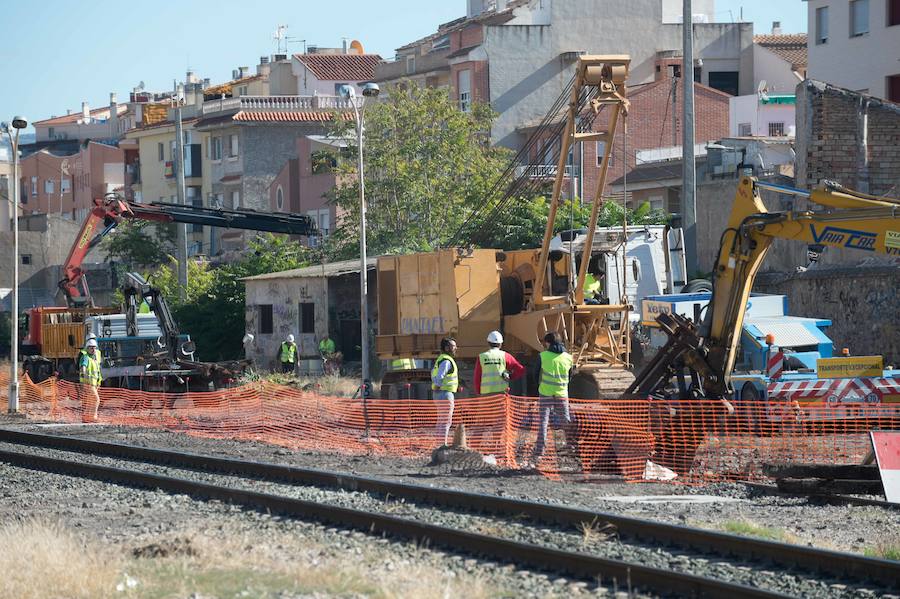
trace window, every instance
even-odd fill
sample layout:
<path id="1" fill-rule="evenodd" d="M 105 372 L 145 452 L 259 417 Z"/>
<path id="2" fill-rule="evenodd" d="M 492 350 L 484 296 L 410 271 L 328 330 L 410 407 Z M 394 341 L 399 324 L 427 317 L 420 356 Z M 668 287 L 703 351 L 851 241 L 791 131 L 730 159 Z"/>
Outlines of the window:
<path id="1" fill-rule="evenodd" d="M 606 151 L 606 141 L 596 141 L 596 158 L 597 166 L 601 167 L 605 151 Z M 615 163 L 614 154 L 611 152 L 609 159 L 609 167 L 613 167 Z"/>
<path id="2" fill-rule="evenodd" d="M 32 255 L 30 254 L 22 254 L 21 257 L 21 264 L 24 265 L 31 265 L 32 263 Z"/>
<path id="3" fill-rule="evenodd" d="M 163 142 L 159 142 L 158 145 L 158 160 L 160 161 L 164 161 L 165 159 L 165 145 Z"/>
<path id="4" fill-rule="evenodd" d="M 231 192 L 232 209 L 240 209 L 240 191 L 236 190 Z"/>
<path id="5" fill-rule="evenodd" d="M 406 74 L 410 74 L 410 75 L 415 73 L 415 55 L 408 55 L 406 58 Z"/>
<path id="6" fill-rule="evenodd" d="M 897 103 L 900 103 L 900 74 L 887 77 L 886 94 L 889 101 Z"/>
<path id="7" fill-rule="evenodd" d="M 853 37 L 865 35 L 869 32 L 869 0 L 851 0 L 850 5 L 850 36 Z"/>
<path id="8" fill-rule="evenodd" d="M 826 44 L 828 40 L 829 32 L 829 25 L 828 20 L 829 14 L 827 6 L 816 9 L 815 18 L 816 29 L 815 30 L 815 39 L 817 45 Z"/>
<path id="9" fill-rule="evenodd" d="M 239 140 L 237 134 L 231 134 L 229 137 L 229 157 L 237 157 L 239 153 Z"/>
<path id="10" fill-rule="evenodd" d="M 458 76 L 458 87 L 459 107 L 462 112 L 468 112 L 470 108 L 472 94 L 471 93 L 471 71 L 467 69 L 459 71 Z"/>
<path id="11" fill-rule="evenodd" d="M 662 195 L 654 195 L 647 198 L 647 200 L 651 208 L 651 210 L 658 211 L 664 210 L 664 199 Z"/>
<path id="12" fill-rule="evenodd" d="M 63 193 L 67 193 L 71 191 L 71 181 L 67 178 L 62 178 L 61 181 L 61 192 Z"/>
<path id="13" fill-rule="evenodd" d="M 330 231 L 330 212 L 328 208 L 319 210 L 318 219 L 317 225 L 320 232 L 323 237 L 327 237 Z"/>
<path id="14" fill-rule="evenodd" d="M 739 81 L 739 72 L 735 71 L 726 71 L 722 72 L 709 72 L 709 86 L 734 96 L 738 95 Z"/>
<path id="15" fill-rule="evenodd" d="M 32 176 L 31 179 L 31 193 L 32 197 L 36 197 L 38 194 L 38 177 L 36 176 Z"/>
<path id="16" fill-rule="evenodd" d="M 282 185 L 278 185 L 276 192 L 276 206 L 277 210 L 283 210 L 284 206 L 284 195 Z"/>
<path id="17" fill-rule="evenodd" d="M 752 123 L 738 123 L 738 136 L 743 137 L 747 137 L 752 136 Z"/>
<path id="18" fill-rule="evenodd" d="M 315 334 L 315 322 L 314 318 L 315 310 L 315 303 L 299 303 L 300 325 L 299 332 L 302 334 Z"/>
<path id="19" fill-rule="evenodd" d="M 784 122 L 770 122 L 768 125 L 768 135 L 771 137 L 781 137 L 785 136 L 784 129 L 785 131 Z"/>
<path id="20" fill-rule="evenodd" d="M 210 160 L 217 161 L 222 159 L 222 141 L 221 137 L 211 137 L 210 140 Z"/>
<path id="21" fill-rule="evenodd" d="M 887 0 L 887 9 L 886 26 L 889 27 L 897 25 L 900 25 L 900 0 Z"/>
<path id="22" fill-rule="evenodd" d="M 19 185 L 20 203 L 25 204 L 27 203 L 28 197 L 27 189 L 26 184 L 26 179 L 21 177 Z"/>
<path id="23" fill-rule="evenodd" d="M 274 332 L 273 321 L 273 306 L 270 304 L 266 305 L 258 305 L 258 312 L 259 316 L 258 331 L 259 334 L 271 334 Z"/>
<path id="24" fill-rule="evenodd" d="M 55 132 L 53 127 L 49 127 L 48 130 L 48 135 L 49 139 L 55 139 Z"/>
<path id="25" fill-rule="evenodd" d="M 55 193 L 55 181 L 52 179 L 45 179 L 44 190 L 45 194 L 50 195 Z"/>

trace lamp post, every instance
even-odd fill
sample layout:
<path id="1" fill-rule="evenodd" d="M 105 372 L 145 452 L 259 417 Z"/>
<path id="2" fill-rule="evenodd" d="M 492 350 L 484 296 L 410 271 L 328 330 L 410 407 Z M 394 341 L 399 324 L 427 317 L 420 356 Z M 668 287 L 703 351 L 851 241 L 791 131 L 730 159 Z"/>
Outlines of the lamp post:
<path id="1" fill-rule="evenodd" d="M 363 152 L 363 142 L 365 98 L 376 98 L 380 92 L 379 86 L 374 83 L 367 83 L 362 88 L 362 99 L 360 99 L 352 85 L 345 85 L 340 88 L 340 95 L 349 101 L 354 111 L 356 125 L 358 157 L 358 176 L 360 203 L 360 284 L 361 302 L 360 306 L 361 328 L 361 381 L 360 392 L 363 402 L 365 425 L 365 437 L 369 438 L 369 422 L 367 410 L 367 394 L 369 383 L 368 324 L 366 225 L 366 209 Z"/>
<path id="2" fill-rule="evenodd" d="M 18 143 L 20 131 L 29 125 L 25 117 L 15 116 L 11 123 L 3 123 L 0 127 L 7 135 L 12 146 L 13 158 L 13 192 L 10 200 L 12 211 L 13 233 L 13 265 L 11 311 L 10 382 L 8 400 L 8 413 L 17 413 L 19 408 L 18 359 L 18 269 L 19 262 L 18 251 L 18 217 L 19 193 L 19 168 Z M 13 136 L 12 129 L 16 129 Z"/>

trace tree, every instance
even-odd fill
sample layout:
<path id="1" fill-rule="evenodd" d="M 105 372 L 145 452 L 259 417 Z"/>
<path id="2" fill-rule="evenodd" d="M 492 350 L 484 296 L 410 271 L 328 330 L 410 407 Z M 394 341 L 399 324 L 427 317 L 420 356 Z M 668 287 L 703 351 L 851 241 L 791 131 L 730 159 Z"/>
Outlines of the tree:
<path id="1" fill-rule="evenodd" d="M 479 246 L 509 250 L 523 249 L 540 247 L 549 215 L 550 201 L 543 196 L 528 200 L 524 199 L 514 203 L 489 227 L 484 228 L 486 234 L 479 237 Z M 558 208 L 554 231 L 558 233 L 564 230 L 585 228 L 589 224 L 592 206 L 587 204 L 583 205 L 577 200 L 573 202 L 562 200 Z M 664 212 L 652 210 L 649 203 L 644 202 L 636 209 L 627 211 L 628 225 L 666 224 L 668 217 Z M 620 203 L 608 200 L 603 205 L 598 216 L 598 227 L 622 226 L 625 211 Z"/>
<path id="2" fill-rule="evenodd" d="M 283 236 L 265 234 L 250 242 L 248 251 L 236 262 L 214 268 L 198 267 L 197 285 L 192 291 L 189 287 L 188 301 L 184 303 L 176 302 L 173 312 L 181 330 L 190 334 L 197 346 L 199 359 L 212 361 L 237 358 L 241 355 L 245 318 L 245 285 L 242 278 L 261 274 L 302 267 L 308 264 L 307 249 Z M 167 298 L 178 296 L 173 269 L 169 269 L 169 274 L 164 274 L 158 282 L 161 289 L 168 287 Z"/>
<path id="3" fill-rule="evenodd" d="M 153 266 L 169 262 L 171 254 L 175 253 L 175 225 L 151 223 L 139 220 L 126 220 L 117 225 L 113 233 L 104 239 L 102 244 L 109 257 L 124 264 L 128 270 L 135 270 L 142 266 Z"/>
<path id="4" fill-rule="evenodd" d="M 469 112 L 462 112 L 448 97 L 446 90 L 410 86 L 392 88 L 384 101 L 368 107 L 365 114 L 365 178 L 367 205 L 367 244 L 372 254 L 426 251 L 442 246 L 473 209 L 484 202 L 508 161 L 508 150 L 490 146 L 487 134 L 495 115 L 487 105 L 473 104 Z M 331 258 L 347 258 L 357 255 L 359 243 L 359 193 L 356 160 L 344 160 L 337 162 L 338 183 L 329 195 L 330 201 L 346 213 L 334 234 L 328 239 L 327 252 Z M 355 131 L 351 122 L 335 117 L 331 136 L 346 138 L 351 145 L 355 145 Z M 350 154 L 356 156 L 355 146 Z"/>

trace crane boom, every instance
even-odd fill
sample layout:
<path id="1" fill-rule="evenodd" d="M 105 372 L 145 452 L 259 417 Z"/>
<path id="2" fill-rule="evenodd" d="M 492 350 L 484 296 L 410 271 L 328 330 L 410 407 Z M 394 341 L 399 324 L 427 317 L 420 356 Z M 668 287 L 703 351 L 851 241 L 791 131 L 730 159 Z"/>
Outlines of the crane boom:
<path id="1" fill-rule="evenodd" d="M 786 239 L 827 246 L 849 248 L 891 255 L 900 255 L 900 201 L 862 194 L 828 181 L 811 192 L 761 183 L 749 176 L 740 180 L 727 227 L 721 238 L 720 248 L 713 275 L 713 291 L 707 313 L 700 327 L 678 314 L 662 314 L 657 321 L 669 337 L 668 342 L 638 376 L 627 392 L 630 397 L 642 397 L 664 393 L 664 389 L 678 388 L 681 394 L 689 392 L 695 396 L 728 399 L 734 394 L 730 380 L 735 361 L 746 307 L 755 278 L 774 239 Z M 824 210 L 801 209 L 768 213 L 758 191 L 763 188 L 790 195 L 806 197 L 810 203 L 822 206 Z M 685 377 L 689 373 L 692 384 L 690 391 L 686 388 Z"/>
<path id="2" fill-rule="evenodd" d="M 102 198 L 95 198 L 93 207 L 84 222 L 68 255 L 63 267 L 64 277 L 59 283 L 70 307 L 86 306 L 92 301 L 82 266 L 83 262 L 89 252 L 124 219 L 130 219 L 156 222 L 194 224 L 218 227 L 308 236 L 317 233 L 315 221 L 310 216 L 291 214 L 271 214 L 247 210 L 223 210 L 159 202 L 148 204 L 129 203 L 114 193 Z"/>

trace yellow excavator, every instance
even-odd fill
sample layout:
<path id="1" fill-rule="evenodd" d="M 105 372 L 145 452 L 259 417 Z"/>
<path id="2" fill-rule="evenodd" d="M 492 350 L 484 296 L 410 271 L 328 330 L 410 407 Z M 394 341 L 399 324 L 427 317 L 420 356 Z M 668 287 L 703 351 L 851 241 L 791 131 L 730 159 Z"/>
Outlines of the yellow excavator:
<path id="1" fill-rule="evenodd" d="M 713 274 L 713 290 L 706 314 L 699 326 L 679 314 L 661 314 L 657 320 L 669 341 L 638 375 L 625 394 L 627 398 L 687 399 L 696 398 L 722 399 L 730 412 L 734 391 L 731 380 L 746 307 L 755 278 L 766 255 L 775 239 L 794 240 L 814 245 L 856 249 L 865 252 L 900 256 L 900 200 L 863 194 L 826 181 L 811 192 L 758 181 L 750 176 L 740 180 L 727 228 L 722 235 L 720 248 Z M 759 195 L 762 189 L 791 196 L 808 206 L 795 210 L 768 212 Z"/>

